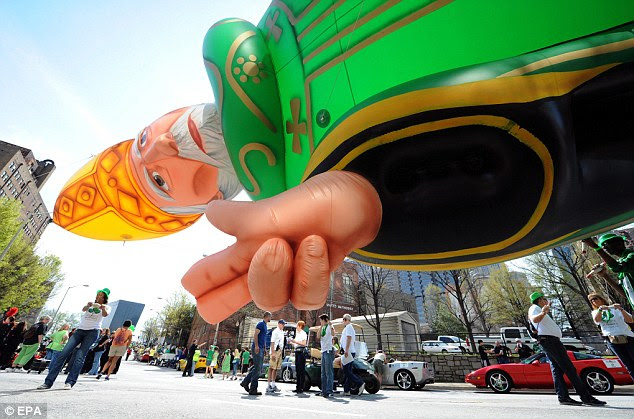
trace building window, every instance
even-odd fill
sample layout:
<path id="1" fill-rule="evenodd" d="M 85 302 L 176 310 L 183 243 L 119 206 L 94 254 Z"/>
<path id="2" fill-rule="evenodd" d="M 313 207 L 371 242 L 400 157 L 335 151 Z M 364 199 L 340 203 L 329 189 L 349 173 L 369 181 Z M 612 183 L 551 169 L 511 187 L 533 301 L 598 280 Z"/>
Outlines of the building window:
<path id="1" fill-rule="evenodd" d="M 403 310 L 405 311 L 409 311 L 407 312 L 411 311 L 411 307 L 410 302 L 404 301 L 403 304 Z"/>

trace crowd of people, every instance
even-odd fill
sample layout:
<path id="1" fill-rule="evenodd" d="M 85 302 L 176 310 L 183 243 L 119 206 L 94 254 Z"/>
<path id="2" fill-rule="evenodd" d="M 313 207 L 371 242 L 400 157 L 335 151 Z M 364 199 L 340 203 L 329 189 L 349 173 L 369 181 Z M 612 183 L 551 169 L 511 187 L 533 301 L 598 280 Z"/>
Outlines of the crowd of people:
<path id="1" fill-rule="evenodd" d="M 50 389 L 60 373 L 67 374 L 64 389 L 69 390 L 76 384 L 79 374 L 92 375 L 99 379 L 106 374 L 105 381 L 118 370 L 121 358 L 129 349 L 132 339 L 131 320 L 126 320 L 121 327 L 112 332 L 107 328 L 101 328 L 102 320 L 110 314 L 110 308 L 107 304 L 110 292 L 107 287 L 97 291 L 95 300 L 87 302 L 82 309 L 80 321 L 76 328 L 71 328 L 69 324 L 63 324 L 56 330 L 49 330 L 50 316 L 41 316 L 37 322 L 28 328 L 26 322 L 17 322 L 15 317 L 18 311 L 15 307 L 5 311 L 0 328 L 0 370 L 11 372 L 19 372 L 32 369 L 41 372 L 48 368 L 45 382 L 36 389 L 41 390 Z"/>

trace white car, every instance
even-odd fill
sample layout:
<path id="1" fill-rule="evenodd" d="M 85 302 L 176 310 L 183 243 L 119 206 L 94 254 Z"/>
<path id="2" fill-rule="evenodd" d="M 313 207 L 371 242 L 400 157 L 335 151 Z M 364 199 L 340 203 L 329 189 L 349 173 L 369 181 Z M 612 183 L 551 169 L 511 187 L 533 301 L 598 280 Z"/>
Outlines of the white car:
<path id="1" fill-rule="evenodd" d="M 462 353 L 461 349 L 458 347 L 451 346 L 441 341 L 423 341 L 421 345 L 422 350 L 428 353 Z"/>
<path id="2" fill-rule="evenodd" d="M 395 385 L 404 390 L 412 390 L 416 388 L 421 388 L 428 384 L 433 384 L 435 379 L 434 370 L 431 363 L 415 361 L 396 361 L 392 360 L 387 364 L 383 364 L 382 367 L 383 385 Z"/>
<path id="3" fill-rule="evenodd" d="M 440 335 L 437 339 L 453 347 L 458 347 L 462 353 L 470 353 L 470 347 L 466 341 L 455 336 L 450 336 Z"/>

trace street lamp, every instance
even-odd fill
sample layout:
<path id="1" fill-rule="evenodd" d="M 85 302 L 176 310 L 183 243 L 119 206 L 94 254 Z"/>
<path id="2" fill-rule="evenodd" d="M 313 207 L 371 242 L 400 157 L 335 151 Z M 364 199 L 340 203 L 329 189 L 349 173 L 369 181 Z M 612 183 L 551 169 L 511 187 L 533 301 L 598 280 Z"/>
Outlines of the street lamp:
<path id="1" fill-rule="evenodd" d="M 89 285 L 85 284 L 79 284 L 81 285 L 76 285 L 68 287 L 53 317 L 53 318 L 50 323 L 51 323 L 51 329 L 54 324 L 54 322 L 66 296 L 71 288 L 80 287 L 89 287 Z"/>

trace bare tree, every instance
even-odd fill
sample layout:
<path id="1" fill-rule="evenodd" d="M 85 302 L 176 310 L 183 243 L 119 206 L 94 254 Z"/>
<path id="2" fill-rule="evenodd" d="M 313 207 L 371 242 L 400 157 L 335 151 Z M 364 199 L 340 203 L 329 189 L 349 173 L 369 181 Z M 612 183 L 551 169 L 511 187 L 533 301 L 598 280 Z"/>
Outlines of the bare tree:
<path id="1" fill-rule="evenodd" d="M 381 323 L 387 313 L 395 307 L 398 301 L 396 295 L 388 289 L 387 282 L 392 271 L 378 267 L 360 264 L 357 264 L 357 272 L 359 280 L 358 292 L 357 296 L 358 300 L 358 305 L 363 308 L 362 313 L 369 325 L 375 330 L 377 337 L 377 348 L 382 349 Z"/>
<path id="2" fill-rule="evenodd" d="M 433 284 L 445 292 L 449 298 L 445 300 L 450 312 L 464 325 L 470 340 L 474 354 L 476 350 L 475 343 L 473 337 L 473 326 L 478 318 L 474 300 L 471 296 L 474 286 L 474 280 L 471 273 L 467 268 L 462 270 L 454 270 L 435 272 L 431 273 Z M 458 305 L 458 310 L 455 309 L 454 303 Z"/>

